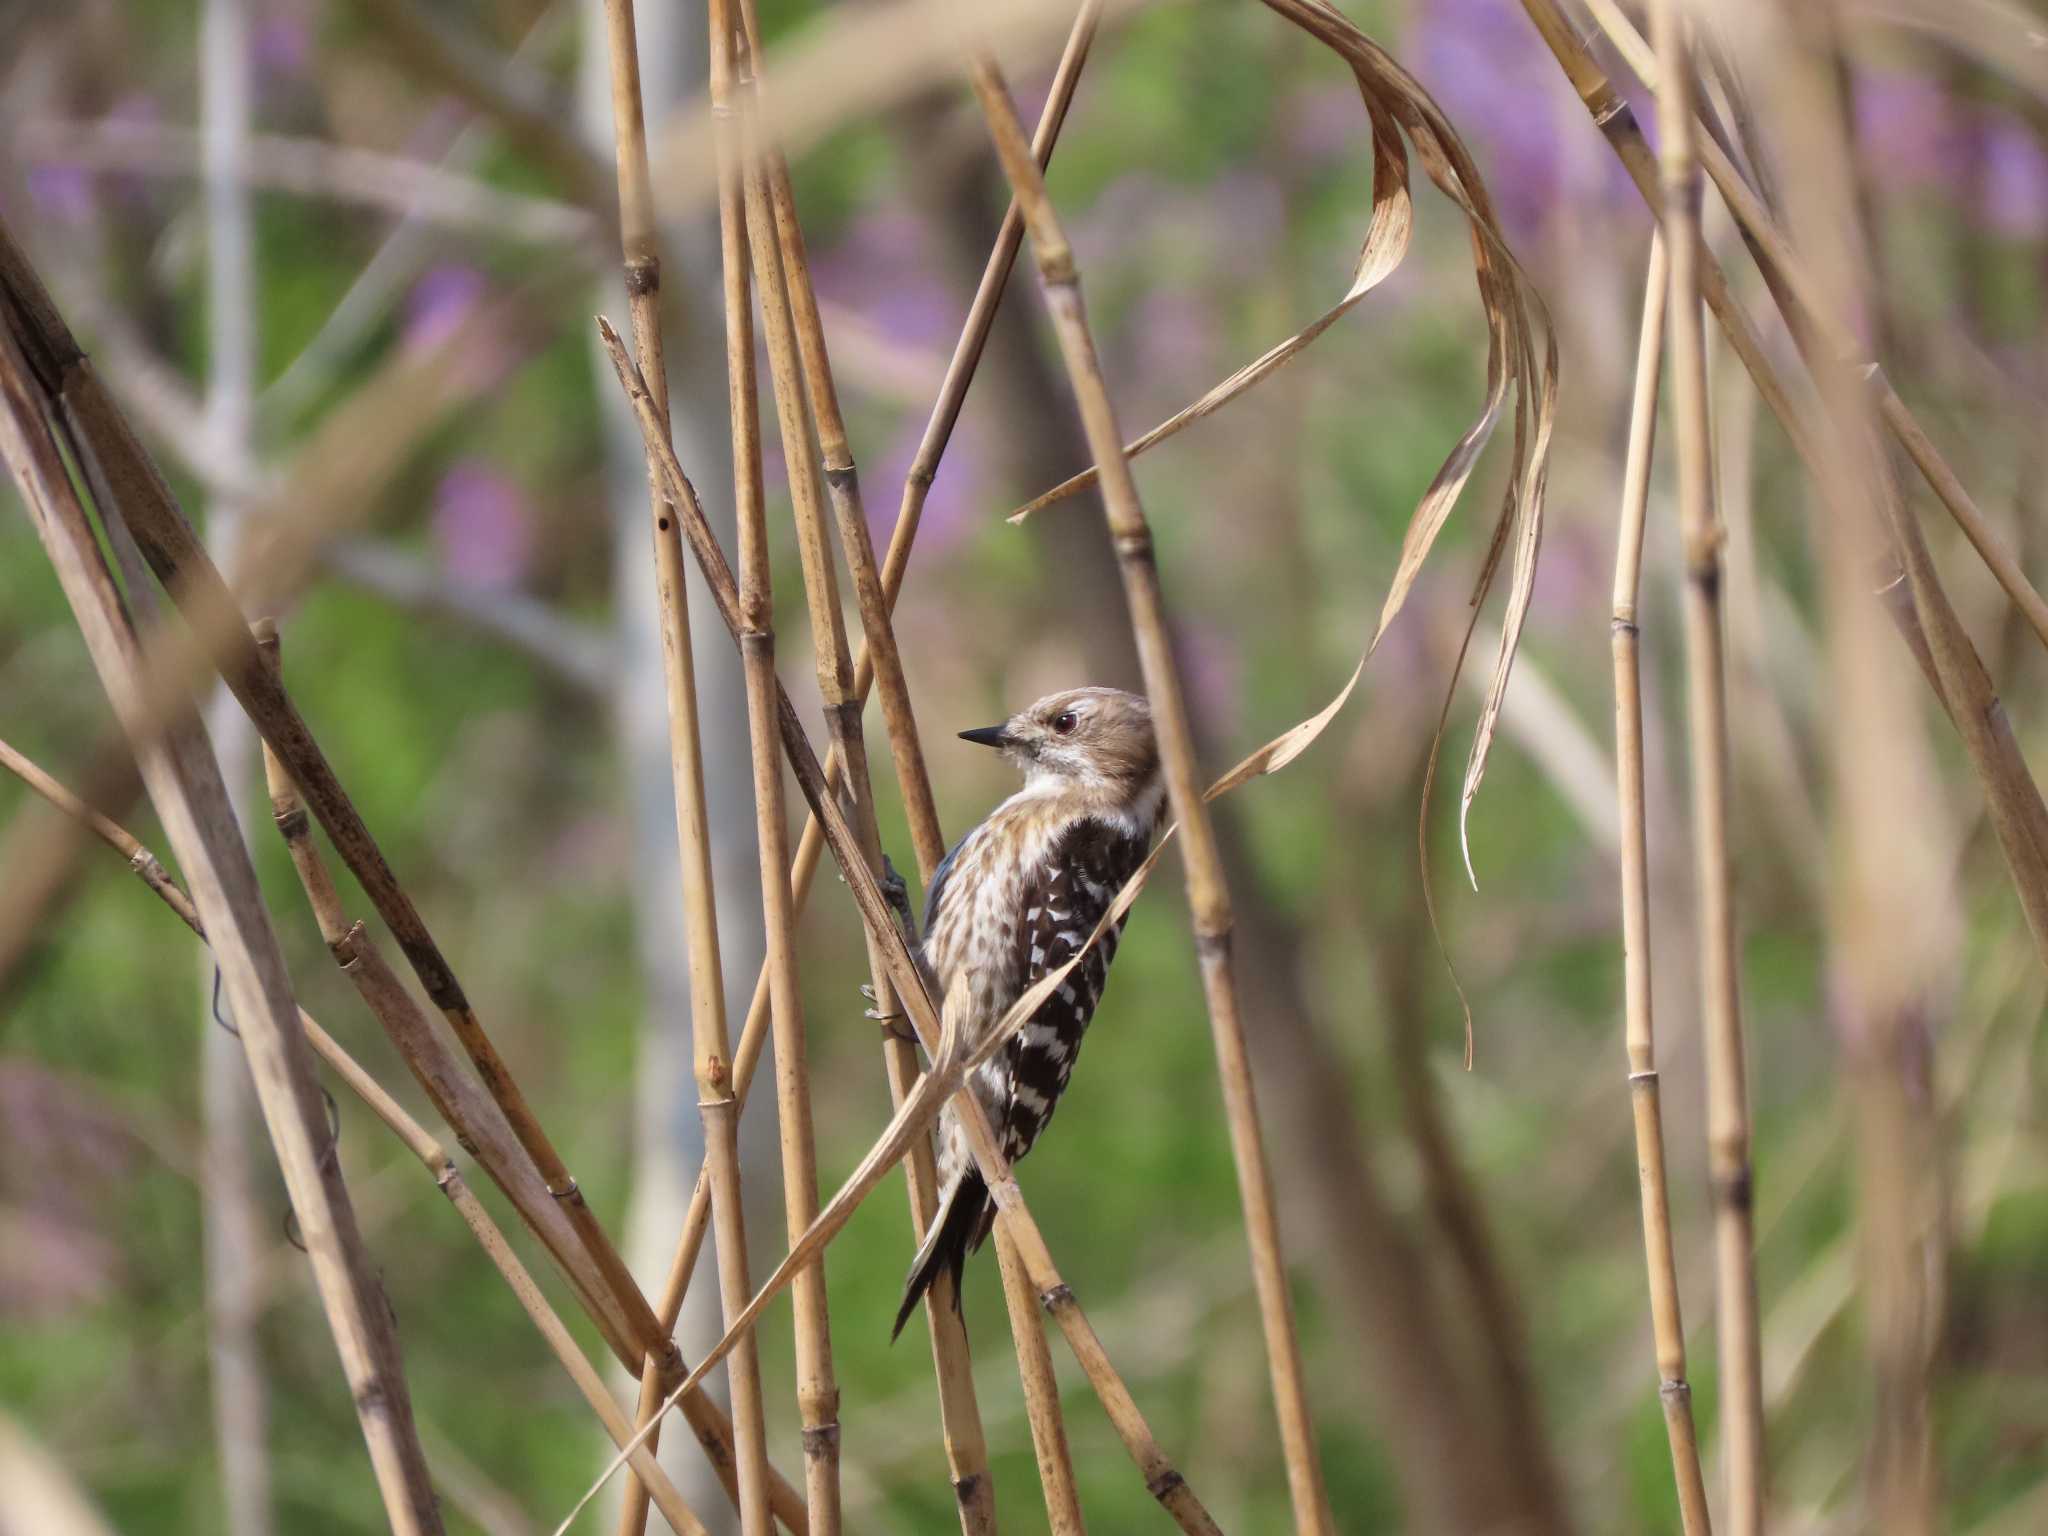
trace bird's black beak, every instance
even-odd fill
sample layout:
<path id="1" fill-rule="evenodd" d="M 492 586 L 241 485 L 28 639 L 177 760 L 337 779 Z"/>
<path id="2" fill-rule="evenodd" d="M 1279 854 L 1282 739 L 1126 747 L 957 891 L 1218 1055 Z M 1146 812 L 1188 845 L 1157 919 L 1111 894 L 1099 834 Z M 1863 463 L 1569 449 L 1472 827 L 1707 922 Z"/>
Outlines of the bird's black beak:
<path id="1" fill-rule="evenodd" d="M 1008 747 L 1012 743 L 1004 725 L 998 725 L 959 732 L 959 739 L 997 749 Z"/>

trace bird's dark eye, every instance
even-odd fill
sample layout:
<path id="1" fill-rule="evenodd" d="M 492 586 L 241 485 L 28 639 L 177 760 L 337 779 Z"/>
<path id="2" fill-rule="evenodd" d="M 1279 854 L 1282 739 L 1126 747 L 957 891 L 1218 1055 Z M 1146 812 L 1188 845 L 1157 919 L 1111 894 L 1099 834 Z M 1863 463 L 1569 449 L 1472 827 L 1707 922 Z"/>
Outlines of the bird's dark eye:
<path id="1" fill-rule="evenodd" d="M 1054 732 L 1059 735 L 1071 734 L 1077 726 L 1077 717 L 1071 710 L 1061 713 L 1052 720 L 1051 727 Z"/>

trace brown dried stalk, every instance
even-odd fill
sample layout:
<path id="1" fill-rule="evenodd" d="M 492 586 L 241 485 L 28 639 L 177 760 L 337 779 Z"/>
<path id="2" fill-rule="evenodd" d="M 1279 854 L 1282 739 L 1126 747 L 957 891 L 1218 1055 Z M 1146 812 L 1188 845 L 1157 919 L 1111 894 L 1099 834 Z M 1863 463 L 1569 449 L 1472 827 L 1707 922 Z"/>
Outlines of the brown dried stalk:
<path id="1" fill-rule="evenodd" d="M 449 1155 L 313 1017 L 300 1008 L 297 1019 L 309 1043 L 341 1080 L 420 1161 L 459 1213 L 614 1440 L 623 1447 L 633 1429 L 492 1218 L 476 1198 Z M 205 927 L 187 894 L 165 871 L 155 855 L 118 824 L 85 803 L 4 741 L 0 741 L 0 765 L 20 778 L 43 799 L 93 833 L 125 859 L 144 884 L 205 944 Z M 665 1516 L 679 1536 L 701 1536 L 705 1529 L 655 1463 L 651 1446 L 635 1449 L 632 1465 L 652 1478 Z M 273 753 L 265 756 L 274 812 L 279 822 L 306 826 L 306 812 Z M 324 927 L 332 914 L 332 885 L 323 867 L 307 882 L 316 912 Z M 361 947 L 386 977 L 392 974 L 373 944 L 362 938 Z M 303 836 L 291 845 L 297 863 Z"/>
<path id="2" fill-rule="evenodd" d="M 928 887 L 945 849 L 890 620 L 891 596 L 876 565 L 784 157 L 772 150 L 762 157 L 808 396 L 839 538 L 853 580 L 873 674 L 881 687 L 884 718 L 922 877 Z M 1031 1290 L 1013 1251 L 999 1264 L 1049 1519 L 1057 1531 L 1084 1530 L 1048 1346 Z M 857 829 L 872 862 L 880 856 L 854 670 L 848 661 L 823 531 L 821 526 L 801 537 L 815 636 L 829 637 L 833 656 L 819 655 L 819 675 L 829 726 L 855 809 Z M 949 1274 L 926 1296 L 946 1441 L 965 1529 L 993 1529 L 993 1497 L 962 1323 Z M 1100 21 L 1101 0 L 1087 0 L 1077 16 L 1040 125 L 1038 154 L 1047 155 Z M 918 1141 L 906 1169 L 916 1232 L 928 1227 L 936 1205 L 929 1147 Z M 893 1102 L 900 1108 L 918 1077 L 915 1046 L 892 1031 L 884 1037 Z M 797 514 L 806 530 L 817 525 L 818 489 L 810 473 L 795 477 Z M 887 1017 L 896 1009 L 893 990 L 871 955 L 877 1012 Z M 758 59 L 760 39 L 753 0 L 740 0 L 748 45 Z M 1013 260 L 1018 239 L 1008 218 L 991 264 Z M 971 315 L 963 342 L 978 352 L 988 315 Z M 794 466 L 810 446 L 792 444 L 785 422 L 785 459 Z M 917 512 L 899 520 L 898 535 L 905 538 L 916 528 Z M 944 392 L 933 419 L 953 420 Z M 926 434 L 934 462 L 945 438 Z M 956 413 L 967 375 L 963 373 L 950 410 Z M 999 1255 L 1009 1251 L 1010 1238 L 998 1232 Z M 779 349 L 770 323 L 771 357 Z"/>
<path id="3" fill-rule="evenodd" d="M 360 921 L 351 923 L 343 911 L 333 878 L 311 837 L 310 821 L 300 791 L 276 753 L 266 745 L 263 758 L 276 821 L 323 939 L 443 1119 L 454 1129 L 460 1145 L 477 1159 L 550 1253 L 568 1235 L 565 1216 L 531 1167 L 497 1104 L 480 1090 L 395 973 Z M 698 1390 L 685 1397 L 681 1408 L 730 1496 L 739 1497 L 734 1423 L 709 1395 Z M 665 1356 L 649 1356 L 630 1340 L 606 1337 L 606 1343 L 628 1367 L 645 1358 L 659 1370 L 658 1383 L 680 1380 L 685 1365 L 672 1345 Z M 801 1497 L 771 1468 L 771 1505 L 801 1515 Z M 273 622 L 263 619 L 252 630 L 270 666 L 277 668 L 277 632 Z M 604 1313 L 575 1286 L 576 1271 L 567 1271 L 579 1301 L 603 1330 Z"/>
<path id="4" fill-rule="evenodd" d="M 1702 1008 L 1708 1082 L 1708 1149 L 1715 1218 L 1722 1441 L 1727 1490 L 1724 1523 L 1737 1536 L 1755 1536 L 1763 1521 L 1764 1437 L 1761 1377 L 1761 1329 L 1756 1291 L 1749 1114 L 1741 1005 L 1741 972 L 1728 823 L 1728 736 L 1721 609 L 1723 532 L 1714 508 L 1700 278 L 1699 179 L 1691 83 L 1678 0 L 1651 0 L 1651 23 L 1667 86 L 1659 99 L 1663 225 L 1670 266 L 1669 332 L 1678 456 L 1679 515 L 1685 573 L 1685 612 L 1695 852 L 1699 890 Z"/>
<path id="5" fill-rule="evenodd" d="M 1091 449 L 1102 475 L 1105 512 L 1119 562 L 1175 815 L 1182 827 L 1190 904 L 1239 1178 L 1297 1530 L 1324 1533 L 1332 1528 L 1303 1385 L 1299 1347 L 1237 996 L 1230 946 L 1230 899 L 1204 802 L 1192 735 L 1166 630 L 1163 601 L 1151 540 L 1086 320 L 1075 263 L 1000 72 L 983 56 L 972 65 L 973 82 L 1025 222 Z"/>
<path id="6" fill-rule="evenodd" d="M 219 769 L 193 715 L 182 710 L 165 737 L 141 730 L 146 712 L 139 651 L 118 593 L 45 414 L 58 408 L 58 398 L 22 353 L 11 315 L 0 327 L 0 450 L 20 487 L 118 719 L 132 733 L 142 775 L 180 863 L 194 883 L 196 908 L 210 927 L 230 1007 L 239 1022 L 258 1096 L 307 1245 L 313 1274 L 352 1392 L 388 1519 L 398 1536 L 436 1536 L 442 1528 L 426 1462 L 420 1447 L 392 1318 L 360 1237 L 351 1204 L 330 1144 L 310 1058 L 298 1028 L 290 984 Z"/>
<path id="7" fill-rule="evenodd" d="M 769 331 L 773 380 L 794 483 L 807 462 L 794 360 L 789 356 L 788 320 L 758 168 L 748 155 L 739 42 L 731 0 L 710 0 L 709 73 L 719 162 L 719 212 L 738 554 L 738 641 L 744 669 L 760 870 L 787 1220 L 794 1240 L 814 1216 L 818 1202 L 814 1137 L 790 891 L 777 708 L 781 695 L 776 672 L 770 561 L 762 480 L 762 452 L 750 287 L 750 266 Z M 808 1514 L 819 1536 L 836 1536 L 840 1523 L 838 1392 L 831 1361 L 828 1306 L 822 1260 L 797 1273 L 793 1282 L 799 1410 L 804 1427 Z M 750 1298 L 744 1288 L 723 1294 L 729 1329 Z M 787 419 L 793 399 L 797 422 L 793 432 Z"/>
<path id="8" fill-rule="evenodd" d="M 728 1063 L 729 1054 L 692 648 L 682 550 L 673 509 L 662 494 L 658 471 L 649 461 L 650 523 L 670 726 L 670 750 L 690 972 L 696 1074 L 706 1145 L 704 1174 L 718 1223 L 721 1285 L 730 1309 L 742 1304 L 749 1291 L 737 1143 L 738 1104 Z M 653 209 L 632 0 L 606 0 L 605 15 L 613 101 L 623 267 L 634 342 L 664 435 L 669 431 L 665 347 L 662 339 L 659 236 Z M 749 1533 L 767 1527 L 765 1421 L 757 1359 L 750 1341 L 729 1367 L 733 1400 L 738 1508 Z M 650 1351 L 642 1368 L 641 1407 L 654 1398 L 675 1352 L 671 1334 L 677 1309 L 666 1309 L 659 1320 L 663 1350 Z M 628 1484 L 621 1507 L 621 1529 L 636 1535 L 645 1524 L 646 1493 L 637 1479 Z"/>
<path id="9" fill-rule="evenodd" d="M 749 156 L 749 194 L 757 176 L 773 212 L 773 240 L 766 230 L 755 236 L 756 243 L 780 250 L 806 394 L 817 433 L 826 487 L 853 583 L 899 781 L 912 825 L 936 829 L 936 810 L 900 655 L 888 619 L 889 606 L 878 570 L 808 263 L 785 155 L 765 144 L 757 158 Z M 761 37 L 754 0 L 740 0 L 739 13 L 756 96 L 760 96 Z M 1094 30 L 1088 6 L 1076 26 Z"/>
<path id="10" fill-rule="evenodd" d="M 899 593 L 924 503 L 979 358 L 1021 239 L 1022 225 L 1013 205 L 990 257 L 910 473 L 881 574 L 882 626 L 863 613 L 870 634 L 883 627 Z M 1014 1262 L 1002 1266 L 1012 1318 L 1032 1317 L 1035 1326 L 1018 1338 L 1020 1370 L 1049 1507 L 1067 1529 L 1081 1530 L 1050 1359 L 1035 1323 L 1035 1297 L 1012 1288 L 1022 1267 Z M 1077 19 L 1053 79 L 1034 148 L 1042 165 L 1048 162 L 1099 20 L 1100 0 L 1088 0 Z M 958 1386 L 940 1365 L 942 1406 L 956 1491 L 965 1515 L 980 1497 L 966 1482 L 986 1460 L 971 1420 L 971 1380 Z M 709 1183 L 700 1176 L 672 1264 L 661 1316 L 672 1320 L 709 1223 Z M 769 973 L 764 963 L 735 1060 L 736 1092 L 743 1103 L 769 1027 Z M 815 814 L 807 820 L 790 875 L 794 909 L 802 911 L 825 843 Z M 927 884 L 945 847 L 933 813 L 928 826 L 920 815 L 912 817 L 912 835 Z M 868 643 L 864 642 L 854 665 L 853 698 L 863 703 L 876 674 Z M 892 1096 L 899 1109 L 915 1077 L 891 1067 Z M 827 788 L 837 787 L 839 762 L 835 748 L 825 763 Z M 958 1326 L 944 1309 L 927 1311 L 950 1334 Z M 999 1255 L 1011 1241 L 998 1227 Z M 930 1217 L 926 1208 L 918 1216 L 920 1228 Z M 643 1395 L 643 1417 L 654 1403 Z M 906 803 L 916 804 L 914 792 L 906 789 Z M 952 1347 L 935 1339 L 935 1351 Z"/>
<path id="11" fill-rule="evenodd" d="M 766 338 L 779 432 L 789 472 L 815 664 L 828 728 L 863 859 L 877 879 L 884 869 L 867 757 L 824 513 L 826 497 L 806 415 L 806 393 L 820 431 L 830 498 L 869 624 L 870 648 L 908 805 L 933 819 L 930 789 L 866 526 L 784 160 L 750 142 L 759 119 L 759 28 L 752 6 L 740 0 L 737 68 L 747 235 Z M 962 1319 L 950 1289 L 927 1307 L 951 1477 L 964 1531 L 994 1532 L 994 1496 Z M 786 1157 L 788 1237 L 796 1243 L 818 1213 L 807 1094 L 784 1115 L 797 1115 L 803 1134 L 801 1179 Z M 780 797 L 780 765 L 771 736 L 762 741 L 774 802 L 773 826 L 764 820 L 761 847 L 764 882 L 773 882 L 782 922 L 789 921 L 788 889 L 782 882 L 788 854 Z M 796 1013 L 793 958 L 789 963 L 788 1003 L 782 998 L 780 957 L 770 948 L 778 1065 L 787 1054 L 801 1066 L 801 1018 Z M 913 1218 L 920 1231 L 936 1208 L 936 1179 L 930 1145 L 921 1137 L 912 1146 L 905 1170 Z M 885 1021 L 882 1044 L 893 1101 L 900 1106 L 915 1085 L 919 1070 L 914 1042 Z M 878 938 L 867 934 L 875 1013 L 888 1022 L 897 1016 L 896 996 Z M 799 1326 L 799 1375 L 805 1377 L 806 1334 L 815 1359 L 826 1338 L 821 1295 L 815 1324 L 806 1320 L 804 1278 L 799 1276 L 794 1296 Z M 799 1386 L 809 1427 L 822 1385 L 808 1381 Z M 827 1434 L 836 1457 L 837 1425 L 807 1428 L 807 1445 Z M 758 449 L 758 422 L 750 419 L 746 436 Z M 828 1353 L 822 1386 L 830 1386 Z"/>
<path id="12" fill-rule="evenodd" d="M 1683 1531 L 1689 1536 L 1708 1536 L 1711 1530 L 1694 1420 L 1672 1234 L 1653 1017 L 1651 936 L 1638 607 L 1669 285 L 1666 247 L 1661 233 L 1653 233 L 1648 264 L 1617 541 L 1612 624 L 1628 1085 L 1633 1109 L 1651 1317 L 1664 1412 Z"/>

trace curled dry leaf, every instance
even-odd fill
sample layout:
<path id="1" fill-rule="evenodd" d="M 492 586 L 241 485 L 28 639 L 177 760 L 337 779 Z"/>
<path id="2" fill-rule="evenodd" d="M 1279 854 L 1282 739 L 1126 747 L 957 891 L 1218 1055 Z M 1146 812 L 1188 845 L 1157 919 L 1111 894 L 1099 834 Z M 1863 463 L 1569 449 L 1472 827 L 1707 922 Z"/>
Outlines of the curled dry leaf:
<path id="1" fill-rule="evenodd" d="M 1351 22 L 1322 0 L 1265 0 L 1271 8 L 1343 58 L 1355 75 L 1371 122 L 1374 163 L 1374 208 L 1350 287 L 1335 306 L 1126 447 L 1134 457 L 1244 394 L 1306 348 L 1398 267 L 1408 248 L 1414 222 L 1405 134 L 1432 182 L 1464 212 L 1471 228 L 1475 274 L 1489 333 L 1485 396 L 1481 411 L 1451 450 L 1412 514 L 1371 642 L 1343 688 L 1326 708 L 1257 751 L 1228 776 L 1217 792 L 1285 766 L 1317 738 L 1347 701 L 1373 651 L 1403 606 L 1426 559 L 1514 392 L 1515 445 L 1502 507 L 1473 598 L 1475 608 L 1491 588 L 1509 546 L 1513 556 L 1500 650 L 1478 722 L 1461 797 L 1461 839 L 1469 876 L 1472 863 L 1463 825 L 1483 775 L 1533 585 L 1557 389 L 1557 351 L 1544 304 L 1509 249 L 1476 166 L 1456 132 L 1420 84 Z M 1091 486 L 1098 477 L 1091 467 L 1010 515 L 1013 523 Z M 1539 328 L 1544 338 L 1540 361 L 1533 338 Z"/>

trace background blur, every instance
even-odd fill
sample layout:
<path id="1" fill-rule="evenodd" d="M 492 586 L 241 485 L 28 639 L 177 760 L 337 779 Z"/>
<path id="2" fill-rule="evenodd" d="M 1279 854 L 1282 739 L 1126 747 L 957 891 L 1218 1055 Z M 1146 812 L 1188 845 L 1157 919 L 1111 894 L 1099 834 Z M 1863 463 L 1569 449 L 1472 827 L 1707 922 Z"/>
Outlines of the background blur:
<path id="1" fill-rule="evenodd" d="M 694 1094 L 659 672 L 645 565 L 644 467 L 588 321 L 622 315 L 596 7 L 575 0 L 78 0 L 0 4 L 0 209 L 223 552 L 239 538 L 236 494 L 287 469 L 380 363 L 539 277 L 543 296 L 464 370 L 456 408 L 421 426 L 307 599 L 283 618 L 296 694 L 607 1225 L 651 1284 L 696 1173 Z M 1613 525 L 1649 218 L 1513 0 L 1350 0 L 1345 9 L 1423 79 L 1469 142 L 1560 331 L 1564 382 L 1543 564 L 1494 768 L 1471 817 L 1475 894 L 1457 874 L 1454 793 L 1427 827 L 1446 938 L 1472 1003 L 1475 1070 L 1421 901 L 1415 837 L 1422 771 L 1493 508 L 1490 458 L 1345 715 L 1284 781 L 1254 783 L 1219 809 L 1238 899 L 1247 1007 L 1333 1503 L 1344 1530 L 1677 1530 L 1647 1308 L 1621 1037 L 1608 617 Z M 113 860 L 98 853 L 0 1016 L 0 1402 L 62 1459 L 122 1532 L 348 1533 L 381 1528 L 361 1442 L 234 1044 L 208 1017 L 209 972 L 190 939 Z M 1718 482 L 1731 535 L 1727 604 L 1773 1501 L 1781 1529 L 1861 1529 L 1861 1461 L 1872 1413 L 1857 1297 L 1852 1146 L 1822 945 L 1828 853 L 1813 505 L 1782 436 L 1717 349 Z M 1212 772 L 1312 711 L 1340 684 L 1371 631 L 1410 509 L 1477 407 L 1484 333 L 1462 219 L 1418 178 L 1417 248 L 1397 276 L 1259 392 L 1140 462 L 1177 637 Z M 1153 8 L 1098 43 L 1050 177 L 1069 222 L 1122 421 L 1135 432 L 1321 312 L 1341 294 L 1371 195 L 1365 118 L 1351 81 L 1304 38 L 1259 9 L 1218 1 Z M 1281 1530 L 1287 1508 L 1212 1054 L 1174 865 L 1137 908 L 1075 1086 L 1022 1179 L 1054 1251 L 1164 1443 L 1229 1530 Z M 2048 1529 L 2048 1159 L 2041 1101 L 2044 980 L 1952 733 L 1921 721 L 1945 774 L 1936 838 L 1951 882 L 1925 894 L 1946 977 L 1927 1000 L 1930 1094 L 1941 1133 L 1946 1244 L 1936 1417 L 1946 1507 L 1957 1530 Z M 1987 512 L 2040 575 L 2048 150 L 2042 101 L 1920 35 L 1856 20 L 1848 82 L 1881 301 L 1868 317 L 1889 371 Z M 1010 526 L 1001 519 L 1086 461 L 1033 283 L 1020 277 L 928 508 L 897 616 L 949 836 L 1009 788 L 1005 769 L 951 732 L 997 718 L 1050 687 L 1136 683 L 1122 599 L 1092 499 Z M 836 136 L 794 169 L 878 545 L 1003 205 L 979 116 L 958 79 Z M 342 1150 L 455 1529 L 547 1531 L 602 1464 L 600 1440 L 556 1365 L 408 1157 L 352 1101 L 340 1104 Z M 1698 1421 L 1712 1451 L 1715 1357 L 1692 933 L 1674 513 L 1659 476 L 1642 619 L 1664 1105 Z M 897 1185 L 882 1190 L 830 1251 L 853 1529 L 944 1532 L 955 1524 L 921 1342 L 887 1346 L 911 1233 Z M 0 735 L 74 783 L 110 718 L 55 581 L 21 517 L 0 515 Z M 834 1188 L 884 1121 L 886 1106 L 852 907 L 822 878 L 802 928 L 823 1182 Z M 699 223 L 674 228 L 667 250 L 679 449 L 715 520 L 730 529 L 714 243 Z M 699 628 L 728 989 L 744 1006 L 760 947 L 740 683 L 724 634 Z M 411 1103 L 411 1085 L 326 958 L 268 817 L 246 734 L 215 714 L 307 1006 Z M 1925 519 L 1952 592 L 2038 762 L 2048 711 L 2044 658 L 1944 518 Z M 1000 1505 L 1018 1530 L 1042 1518 L 990 1260 L 970 1272 L 968 1313 Z M 1164 1527 L 1077 1373 L 1067 1394 L 1084 1504 L 1101 1532 Z M 649 118 L 699 89 L 705 51 L 698 8 L 642 7 Z M 773 479 L 783 677 L 819 734 L 786 494 Z M 781 1250 L 770 1094 L 749 1108 L 757 1273 Z M 786 1309 L 771 1313 L 764 1346 L 774 1451 L 797 1459 Z M 876 726 L 885 839 L 910 870 Z M 1476 703 L 1462 688 L 1445 746 L 1461 762 Z M 765 0 L 771 39 L 821 7 Z M 682 1345 L 695 1358 L 709 1320 L 692 1308 Z M 1046 71 L 1016 72 L 1028 118 Z"/>

